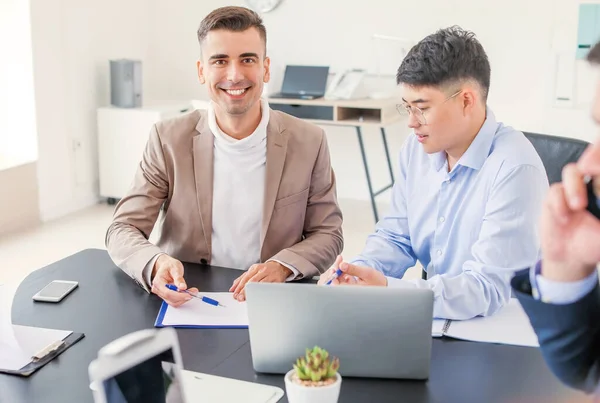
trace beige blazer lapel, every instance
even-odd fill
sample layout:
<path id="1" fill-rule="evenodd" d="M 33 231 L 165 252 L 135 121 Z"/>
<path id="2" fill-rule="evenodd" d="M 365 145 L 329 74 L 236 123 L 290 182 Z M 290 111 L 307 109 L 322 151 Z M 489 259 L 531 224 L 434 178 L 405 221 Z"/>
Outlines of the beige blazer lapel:
<path id="1" fill-rule="evenodd" d="M 277 121 L 273 117 L 271 113 L 271 118 L 267 127 L 266 175 L 265 182 L 265 193 L 263 211 L 263 219 L 261 233 L 261 251 L 264 246 L 264 241 L 268 230 L 279 188 L 285 161 L 287 148 L 288 138 L 281 129 Z"/>
<path id="2" fill-rule="evenodd" d="M 193 138 L 193 160 L 197 199 L 198 208 L 200 213 L 203 232 L 207 245 L 207 250 L 210 257 L 212 246 L 211 240 L 212 232 L 212 214 L 213 192 L 213 182 L 214 136 L 208 127 L 206 117 L 198 122 L 196 130 L 200 133 Z"/>

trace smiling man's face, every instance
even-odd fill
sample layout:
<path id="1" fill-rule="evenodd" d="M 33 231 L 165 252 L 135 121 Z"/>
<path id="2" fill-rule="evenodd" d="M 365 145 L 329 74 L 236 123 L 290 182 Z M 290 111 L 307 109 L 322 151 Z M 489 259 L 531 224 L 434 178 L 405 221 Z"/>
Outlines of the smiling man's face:
<path id="1" fill-rule="evenodd" d="M 246 114 L 260 100 L 264 84 L 268 82 L 270 77 L 270 60 L 265 55 L 265 44 L 258 30 L 253 27 L 243 31 L 237 32 L 221 29 L 210 31 L 201 44 L 202 57 L 198 62 L 198 75 L 202 84 L 206 84 L 212 101 L 225 113 L 238 116 Z"/>

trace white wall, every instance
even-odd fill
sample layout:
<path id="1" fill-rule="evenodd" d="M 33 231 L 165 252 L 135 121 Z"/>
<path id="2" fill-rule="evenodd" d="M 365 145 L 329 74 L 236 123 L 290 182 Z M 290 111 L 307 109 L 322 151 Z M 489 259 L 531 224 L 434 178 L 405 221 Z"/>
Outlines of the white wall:
<path id="1" fill-rule="evenodd" d="M 37 112 L 39 135 L 39 155 L 40 207 L 43 219 L 50 219 L 94 202 L 97 198 L 96 107 L 108 104 L 108 59 L 121 57 L 138 58 L 143 61 L 145 101 L 184 100 L 206 97 L 206 92 L 197 81 L 195 63 L 198 53 L 196 30 L 201 19 L 214 8 L 231 4 L 244 5 L 244 1 L 206 0 L 140 0 L 93 2 L 89 0 L 31 0 Z M 573 0 L 507 0 L 500 2 L 473 0 L 426 0 L 418 2 L 375 0 L 365 3 L 336 0 L 284 0 L 280 7 L 264 16 L 269 38 L 268 46 L 274 69 L 270 91 L 278 91 L 284 66 L 289 63 L 330 64 L 334 71 L 350 67 L 365 67 L 372 70 L 375 65 L 370 38 L 375 33 L 397 36 L 417 40 L 441 27 L 458 24 L 475 32 L 488 52 L 492 66 L 492 85 L 489 102 L 499 119 L 522 130 L 594 139 L 596 131 L 589 118 L 590 76 L 586 62 L 578 63 L 578 98 L 573 108 L 554 107 L 553 95 L 555 60 L 557 53 L 574 52 L 578 2 Z M 355 132 L 351 129 L 326 126 L 334 165 L 338 178 L 338 193 L 341 198 L 367 199 L 367 191 Z M 376 187 L 382 186 L 388 179 L 378 130 L 365 130 L 365 138 Z M 395 165 L 398 149 L 409 131 L 398 125 L 388 130 Z"/>
<path id="2" fill-rule="evenodd" d="M 12 166 L 35 161 L 37 154 L 37 148 L 33 83 L 32 51 L 31 44 L 29 2 L 24 0 L 1 0 L 0 5 L 0 49 L 2 49 L 2 58 L 0 64 L 0 170 Z"/>
<path id="3" fill-rule="evenodd" d="M 557 53 L 575 52 L 578 2 L 573 0 L 507 0 L 500 2 L 476 0 L 431 0 L 415 2 L 383 0 L 372 0 L 367 3 L 341 0 L 284 0 L 278 9 L 263 16 L 268 32 L 268 47 L 273 67 L 272 91 L 278 90 L 285 64 L 329 64 L 334 72 L 347 68 L 366 68 L 372 71 L 375 65 L 371 37 L 375 33 L 418 40 L 439 28 L 457 24 L 476 33 L 488 53 L 492 68 L 492 82 L 489 102 L 498 119 L 521 130 L 583 138 L 589 141 L 594 139 L 596 131 L 589 118 L 590 78 L 586 62 L 579 62 L 580 96 L 572 109 L 554 107 L 555 61 Z M 194 32 L 201 19 L 214 8 L 230 4 L 226 1 L 156 0 L 156 14 L 161 17 L 154 38 L 155 58 L 150 59 L 163 79 L 151 84 L 152 95 L 161 98 L 178 97 L 182 99 L 205 96 L 205 91 L 197 84 L 194 63 L 199 51 Z M 326 126 L 334 167 L 338 175 L 338 193 L 341 198 L 368 198 L 355 132 L 351 129 Z M 368 130 L 365 135 L 376 187 L 384 185 L 387 179 L 387 169 L 382 156 L 383 150 L 377 130 Z M 395 162 L 398 149 L 408 132 L 403 126 L 388 128 Z"/>
<path id="4" fill-rule="evenodd" d="M 5 169 L 0 169 L 0 189 L 8 190 L 8 198 L 4 192 L 0 200 L 0 236 L 16 231 L 26 229 L 39 223 L 40 219 L 38 205 L 38 189 L 36 177 L 36 162 L 22 163 Z"/>
<path id="5" fill-rule="evenodd" d="M 97 202 L 98 184 L 96 119 L 96 108 L 109 103 L 109 60 L 119 58 L 140 58 L 147 67 L 150 50 L 150 27 L 154 26 L 152 3 L 146 0 L 108 0 L 100 2 L 85 0 L 32 0 L 31 8 L 35 85 L 39 149 L 39 161 L 38 168 L 41 218 L 48 220 Z M 144 86 L 151 77 L 144 75 Z"/>
<path id="6" fill-rule="evenodd" d="M 0 49 L 2 49 L 2 57 L 0 63 L 0 188 L 2 192 L 0 199 L 0 234 L 25 228 L 39 222 L 38 199 L 38 183 L 36 175 L 37 141 L 35 115 L 32 52 L 30 26 L 29 2 L 22 0 L 2 0 L 0 4 Z"/>

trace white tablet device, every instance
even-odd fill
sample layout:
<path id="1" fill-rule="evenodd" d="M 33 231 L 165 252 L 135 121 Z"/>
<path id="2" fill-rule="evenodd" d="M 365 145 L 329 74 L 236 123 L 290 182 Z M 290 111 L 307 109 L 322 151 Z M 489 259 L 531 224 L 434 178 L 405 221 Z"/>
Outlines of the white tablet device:
<path id="1" fill-rule="evenodd" d="M 91 363 L 88 369 L 95 403 L 140 403 L 144 402 L 169 403 L 186 403 L 181 377 L 181 356 L 175 330 L 170 327 L 158 330 L 152 329 L 143 330 L 121 337 L 101 349 L 98 354 L 98 358 Z"/>
<path id="2" fill-rule="evenodd" d="M 183 370 L 180 351 L 176 332 L 172 327 L 158 329 L 146 329 L 121 337 L 100 350 L 98 358 L 89 365 L 89 372 L 95 403 L 191 403 L 195 402 L 248 403 L 275 403 L 284 395 L 283 390 L 276 387 Z"/>
<path id="3" fill-rule="evenodd" d="M 51 302 L 59 302 L 66 296 L 71 292 L 78 286 L 78 282 L 74 281 L 54 280 L 37 293 L 32 297 L 34 301 Z"/>

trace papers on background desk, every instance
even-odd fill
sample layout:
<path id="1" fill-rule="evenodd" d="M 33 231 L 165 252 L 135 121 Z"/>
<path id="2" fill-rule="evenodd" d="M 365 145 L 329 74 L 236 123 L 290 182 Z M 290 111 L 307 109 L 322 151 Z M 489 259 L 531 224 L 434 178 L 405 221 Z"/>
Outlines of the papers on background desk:
<path id="1" fill-rule="evenodd" d="M 19 282 L 15 282 L 0 286 L 0 370 L 18 371 L 27 365 L 32 361 L 32 356 L 56 341 L 63 340 L 73 332 L 68 331 L 13 325 L 11 318 L 12 301 Z"/>
<path id="2" fill-rule="evenodd" d="M 246 302 L 239 302 L 233 298 L 233 293 L 223 292 L 202 292 L 199 294 L 214 299 L 224 306 L 214 306 L 206 303 L 197 298 L 193 298 L 180 307 L 176 308 L 170 306 L 165 302 L 163 302 L 155 323 L 155 327 L 163 327 L 168 326 L 188 328 L 248 328 L 248 318 Z"/>
<path id="3" fill-rule="evenodd" d="M 494 315 L 487 317 L 477 317 L 469 320 L 459 321 L 434 319 L 432 326 L 432 337 L 438 337 L 445 336 L 470 341 L 493 343 L 533 347 L 539 347 L 539 342 L 526 314 L 516 299 L 512 298 L 509 303 Z"/>

